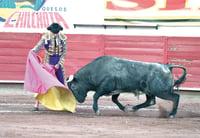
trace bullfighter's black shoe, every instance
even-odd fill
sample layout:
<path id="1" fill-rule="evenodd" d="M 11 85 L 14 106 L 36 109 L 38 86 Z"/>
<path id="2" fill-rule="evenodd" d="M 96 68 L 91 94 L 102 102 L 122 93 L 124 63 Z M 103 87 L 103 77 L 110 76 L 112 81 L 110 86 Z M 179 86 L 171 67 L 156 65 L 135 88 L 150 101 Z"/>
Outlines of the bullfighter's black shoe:
<path id="1" fill-rule="evenodd" d="M 32 111 L 39 111 L 39 108 L 37 107 L 33 107 Z"/>

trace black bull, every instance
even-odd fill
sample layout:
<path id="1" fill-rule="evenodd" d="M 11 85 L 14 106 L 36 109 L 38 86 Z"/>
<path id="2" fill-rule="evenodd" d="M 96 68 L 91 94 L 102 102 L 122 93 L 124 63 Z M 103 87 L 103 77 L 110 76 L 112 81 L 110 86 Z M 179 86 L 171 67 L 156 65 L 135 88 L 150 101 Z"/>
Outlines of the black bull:
<path id="1" fill-rule="evenodd" d="M 163 99 L 169 100 L 173 102 L 173 109 L 171 113 L 170 112 L 170 117 L 174 117 L 177 112 L 177 108 L 179 103 L 179 94 L 174 93 L 173 88 L 174 86 L 178 86 L 183 83 L 186 78 L 187 73 L 185 68 L 181 66 L 172 64 L 163 64 L 155 63 L 141 62 L 120 58 L 108 56 L 103 56 L 94 60 L 90 63 L 78 70 L 76 74 L 72 77 L 72 76 L 68 78 L 68 87 L 73 93 L 78 102 L 83 103 L 87 95 L 87 92 L 91 90 L 95 92 L 93 99 L 93 109 L 96 114 L 100 114 L 98 107 L 98 100 L 101 96 L 108 95 L 112 95 L 112 100 L 121 110 L 125 111 L 126 107 L 121 104 L 118 100 L 118 96 L 123 92 L 131 92 L 140 91 L 146 94 L 146 101 L 143 103 L 135 106 L 130 110 L 134 111 L 152 105 L 156 104 L 155 97 L 156 96 Z M 174 81 L 172 71 L 173 68 L 180 68 L 184 70 L 184 72 L 178 80 Z"/>

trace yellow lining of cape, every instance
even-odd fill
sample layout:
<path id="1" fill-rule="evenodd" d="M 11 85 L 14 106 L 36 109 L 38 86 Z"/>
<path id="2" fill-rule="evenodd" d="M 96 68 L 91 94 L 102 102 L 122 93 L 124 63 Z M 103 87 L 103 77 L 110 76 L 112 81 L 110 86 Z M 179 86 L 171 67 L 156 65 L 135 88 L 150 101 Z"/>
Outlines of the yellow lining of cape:
<path id="1" fill-rule="evenodd" d="M 51 88 L 50 88 L 46 94 L 36 94 L 35 97 L 40 103 L 49 109 L 54 110 L 61 110 L 59 111 L 66 110 L 71 112 L 75 112 L 76 105 L 76 101 L 75 98 L 71 92 L 64 88 L 60 87 L 53 87 Z"/>

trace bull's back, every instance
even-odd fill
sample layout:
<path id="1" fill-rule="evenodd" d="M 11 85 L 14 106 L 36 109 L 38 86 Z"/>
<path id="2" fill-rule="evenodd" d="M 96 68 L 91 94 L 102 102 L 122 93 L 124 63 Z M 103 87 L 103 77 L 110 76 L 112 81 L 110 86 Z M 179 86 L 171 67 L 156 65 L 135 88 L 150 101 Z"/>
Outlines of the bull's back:
<path id="1" fill-rule="evenodd" d="M 90 71 L 96 71 L 94 72 L 98 71 L 98 73 L 117 73 L 119 71 L 121 72 L 126 70 L 127 69 L 129 68 L 127 66 L 132 64 L 133 62 L 133 61 L 121 58 L 109 56 L 103 56 L 101 57 L 100 57 L 94 60 L 85 67 L 90 69 L 92 70 Z"/>
<path id="2" fill-rule="evenodd" d="M 142 62 L 130 60 L 122 58 L 115 57 L 109 56 L 100 56 L 102 57 L 97 58 L 91 62 L 80 69 L 77 73 L 78 74 L 84 75 L 86 78 L 87 76 L 92 77 L 90 76 L 96 77 L 96 79 L 107 76 L 108 77 L 112 77 L 124 79 L 126 80 L 127 78 L 130 79 L 137 81 L 142 80 L 140 79 L 147 80 L 149 76 L 150 77 L 156 77 L 153 75 L 160 76 L 167 76 L 165 75 L 171 73 L 169 69 L 162 64 L 156 63 Z"/>
<path id="3" fill-rule="evenodd" d="M 149 73 L 149 71 L 153 70 L 155 66 L 156 63 L 151 63 L 135 61 L 122 58 L 115 57 L 109 56 L 102 56 L 100 57 L 95 59 L 91 62 L 80 69 L 78 72 L 81 73 L 85 74 L 87 72 L 100 74 L 102 75 L 101 73 L 105 74 L 106 73 L 114 74 L 119 75 L 127 74 L 132 75 L 138 74 L 138 75 L 142 74 Z"/>

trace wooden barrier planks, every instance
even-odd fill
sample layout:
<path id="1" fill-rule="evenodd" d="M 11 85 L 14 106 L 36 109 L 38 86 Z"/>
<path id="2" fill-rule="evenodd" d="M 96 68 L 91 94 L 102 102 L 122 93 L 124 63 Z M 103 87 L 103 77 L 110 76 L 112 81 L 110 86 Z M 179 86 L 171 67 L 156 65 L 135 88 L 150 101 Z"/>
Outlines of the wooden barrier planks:
<path id="1" fill-rule="evenodd" d="M 171 63 L 175 63 L 186 67 L 188 72 L 187 79 L 186 83 L 182 86 L 188 87 L 187 86 L 191 87 L 195 87 L 199 88 L 200 86 L 200 48 L 200 44 L 199 37 L 168 37 L 168 52 L 167 50 L 168 62 Z M 179 74 L 180 77 L 180 71 L 175 71 L 174 70 L 175 74 Z"/>
<path id="2" fill-rule="evenodd" d="M 67 56 L 65 62 L 66 75 L 67 77 L 71 74 L 73 74 L 77 71 L 82 67 L 90 62 L 97 57 L 105 55 L 121 57 L 133 60 L 149 62 L 172 63 L 182 65 L 186 67 L 188 72 L 187 79 L 186 83 L 181 86 L 192 88 L 200 88 L 200 41 L 200 37 L 174 37 L 152 36 L 126 36 L 122 35 L 114 36 L 116 35 L 80 34 L 66 34 L 68 39 L 67 40 Z M 42 34 L 38 33 L 10 33 L 2 32 L 0 35 L 0 80 L 23 81 L 24 77 L 26 61 L 29 50 L 33 48 L 41 38 Z M 183 72 L 181 69 L 174 69 L 173 71 L 175 79 L 179 78 Z M 44 58 L 44 49 L 37 53 Z"/>
<path id="3" fill-rule="evenodd" d="M 163 58 L 164 54 L 164 37 L 152 36 L 112 36 L 106 35 L 105 37 L 105 41 L 104 54 L 113 56 L 122 57 L 134 60 L 152 62 L 158 62 L 162 63 L 164 62 Z"/>
<path id="4" fill-rule="evenodd" d="M 72 34 L 68 34 L 67 37 L 67 55 L 65 63 L 66 75 L 67 76 L 68 76 L 75 73 L 79 69 L 90 62 L 94 59 L 98 57 L 103 56 L 103 46 L 104 44 L 103 39 L 103 35 L 92 35 L 84 34 L 86 35 L 80 34 L 75 34 L 77 35 Z"/>
<path id="5" fill-rule="evenodd" d="M 0 33 L 0 80 L 24 80 L 25 66 L 27 58 L 28 53 L 30 49 L 34 47 L 41 36 L 41 34 L 37 33 L 15 33 L 3 32 L 5 33 Z"/>

